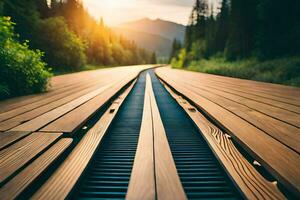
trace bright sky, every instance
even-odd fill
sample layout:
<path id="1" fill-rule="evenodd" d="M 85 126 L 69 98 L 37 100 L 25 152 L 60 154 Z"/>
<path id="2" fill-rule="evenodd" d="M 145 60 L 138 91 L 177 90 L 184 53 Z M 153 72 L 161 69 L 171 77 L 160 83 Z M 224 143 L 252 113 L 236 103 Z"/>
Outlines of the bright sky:
<path id="1" fill-rule="evenodd" d="M 187 24 L 193 4 L 194 4 L 194 0 L 82 0 L 85 6 L 92 16 L 93 15 L 97 20 L 103 17 L 105 23 L 110 26 L 114 26 L 126 22 L 136 20 L 147 17 L 151 19 L 156 19 L 158 18 L 175 22 L 182 24 Z M 212 0 L 210 1 L 216 1 Z"/>

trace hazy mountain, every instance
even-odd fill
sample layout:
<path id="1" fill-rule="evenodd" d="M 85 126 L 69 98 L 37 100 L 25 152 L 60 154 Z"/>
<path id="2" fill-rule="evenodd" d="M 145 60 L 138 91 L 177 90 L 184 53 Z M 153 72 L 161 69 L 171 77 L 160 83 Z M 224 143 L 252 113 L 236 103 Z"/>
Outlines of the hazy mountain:
<path id="1" fill-rule="evenodd" d="M 185 33 L 185 26 L 171 22 L 158 19 L 156 20 L 152 20 L 145 18 L 140 20 L 131 22 L 124 23 L 113 29 L 118 33 L 131 40 L 135 41 L 139 46 L 152 51 L 156 51 L 157 55 L 160 57 L 168 57 L 170 53 L 173 39 L 175 38 L 183 42 Z"/>

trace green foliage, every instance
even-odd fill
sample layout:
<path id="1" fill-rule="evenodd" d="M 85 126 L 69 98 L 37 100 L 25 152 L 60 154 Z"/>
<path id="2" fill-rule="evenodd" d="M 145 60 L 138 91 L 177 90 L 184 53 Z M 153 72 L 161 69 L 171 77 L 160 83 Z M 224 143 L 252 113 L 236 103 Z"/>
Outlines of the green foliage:
<path id="1" fill-rule="evenodd" d="M 49 18 L 44 20 L 40 20 L 36 29 L 36 34 L 35 39 L 33 43 L 35 47 L 45 52 L 45 61 L 57 71 L 77 71 L 81 69 L 86 64 L 85 47 L 81 40 L 73 33 L 69 30 L 63 18 L 59 17 L 55 17 L 53 18 Z"/>
<path id="2" fill-rule="evenodd" d="M 89 15 L 79 0 L 72 0 L 64 1 L 50 0 L 51 6 L 49 7 L 46 0 L 4 0 L 4 4 L 3 11 L 4 15 L 12 17 L 12 21 L 16 22 L 16 32 L 20 35 L 19 40 L 24 41 L 29 40 L 30 48 L 42 50 L 45 54 L 44 60 L 56 71 L 62 72 L 67 71 L 75 71 L 83 69 L 86 63 L 98 65 L 128 65 L 149 63 L 151 60 L 152 53 L 139 48 L 132 42 L 125 39 L 115 34 L 109 28 L 105 26 L 103 20 L 99 22 Z"/>
<path id="3" fill-rule="evenodd" d="M 284 2 L 277 0 L 223 0 L 220 2 L 221 8 L 218 14 L 214 16 L 214 10 L 208 11 L 207 0 L 197 0 L 191 15 L 189 25 L 186 30 L 186 34 L 185 47 L 175 55 L 171 61 L 173 67 L 180 68 L 228 76 L 250 79 L 269 82 L 286 84 L 299 86 L 300 78 L 300 65 L 299 61 L 300 49 L 300 26 L 299 13 L 300 1 L 288 0 Z"/>
<path id="4" fill-rule="evenodd" d="M 172 45 L 172 49 L 169 59 L 169 61 L 171 61 L 173 57 L 177 56 L 179 52 L 182 47 L 181 42 L 179 41 L 175 38 L 173 41 Z"/>
<path id="5" fill-rule="evenodd" d="M 300 56 L 296 57 L 288 57 L 279 59 L 275 59 L 263 61 L 258 60 L 253 58 L 236 61 L 227 61 L 221 57 L 213 57 L 208 60 L 204 59 L 197 61 L 193 61 L 187 69 L 189 70 L 196 71 L 213 74 L 239 78 L 248 79 L 266 82 L 277 83 L 289 85 L 296 86 L 300 87 Z"/>
<path id="6" fill-rule="evenodd" d="M 46 64 L 41 61 L 42 53 L 39 51 L 33 51 L 29 49 L 27 44 L 25 43 L 22 44 L 16 41 L 17 37 L 13 32 L 13 23 L 11 22 L 9 17 L 0 17 L 0 99 L 1 99 L 13 96 L 21 95 L 45 91 L 47 88 L 47 84 L 48 80 L 51 75 L 45 68 Z"/>
<path id="7" fill-rule="evenodd" d="M 174 57 L 171 62 L 171 65 L 176 68 L 181 68 L 185 67 L 185 64 L 187 60 L 187 53 L 186 49 L 182 48 L 184 49 L 181 49 L 179 54 L 178 57 L 179 58 L 176 58 Z"/>

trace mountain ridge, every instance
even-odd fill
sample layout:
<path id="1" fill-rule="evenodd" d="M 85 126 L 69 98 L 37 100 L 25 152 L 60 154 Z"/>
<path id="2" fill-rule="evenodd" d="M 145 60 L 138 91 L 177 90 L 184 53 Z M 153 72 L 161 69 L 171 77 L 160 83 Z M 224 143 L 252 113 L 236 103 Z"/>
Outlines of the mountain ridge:
<path id="1" fill-rule="evenodd" d="M 134 41 L 139 46 L 146 49 L 156 52 L 158 57 L 163 57 L 165 58 L 169 56 L 172 48 L 172 43 L 175 38 L 182 42 L 184 41 L 185 31 L 185 26 L 177 23 L 164 20 L 158 18 L 154 20 L 147 18 L 143 18 L 135 21 L 127 22 L 123 23 L 113 28 L 113 29 L 117 34 L 122 35 L 130 40 Z"/>

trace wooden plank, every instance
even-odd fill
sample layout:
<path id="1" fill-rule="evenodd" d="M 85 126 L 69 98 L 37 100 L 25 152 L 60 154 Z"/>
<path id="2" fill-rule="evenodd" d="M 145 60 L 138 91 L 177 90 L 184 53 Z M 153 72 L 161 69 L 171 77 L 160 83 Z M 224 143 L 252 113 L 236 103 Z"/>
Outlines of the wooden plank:
<path id="1" fill-rule="evenodd" d="M 29 132 L 1 132 L 0 135 L 0 150 L 1 150 L 8 146 L 12 143 L 28 135 L 29 134 L 31 133 Z"/>
<path id="2" fill-rule="evenodd" d="M 100 119 L 85 135 L 76 147 L 54 173 L 47 181 L 34 195 L 31 199 L 66 199 L 87 166 L 89 162 L 100 143 L 113 119 L 114 118 L 123 102 L 131 90 L 135 82 L 134 81 L 128 89 L 117 98 L 117 101 L 113 102 L 111 106 L 107 110 Z M 112 109 L 115 112 L 111 112 Z"/>
<path id="3" fill-rule="evenodd" d="M 70 133 L 74 132 L 77 128 L 87 121 L 90 117 L 106 103 L 119 91 L 131 81 L 137 77 L 138 73 L 137 73 L 122 79 L 121 81 L 116 84 L 112 85 L 106 90 L 102 93 L 93 99 L 92 99 L 81 106 L 75 109 L 58 119 L 48 125 L 40 130 L 40 131 L 51 132 L 59 132 Z"/>
<path id="4" fill-rule="evenodd" d="M 58 94 L 65 92 L 71 89 L 95 80 L 97 79 L 101 79 L 104 77 L 111 77 L 117 72 L 119 68 L 116 68 L 116 70 L 109 69 L 104 69 L 89 71 L 75 73 L 57 76 L 51 78 L 50 83 L 50 89 L 47 93 L 43 93 L 24 96 L 14 98 L 6 100 L 0 102 L 0 113 L 9 111 L 10 110 L 23 106 L 40 101 L 41 100 L 52 96 Z"/>
<path id="5" fill-rule="evenodd" d="M 294 151 L 255 127 L 227 110 L 203 97 L 188 90 L 182 85 L 173 81 L 170 77 L 170 73 L 166 74 L 165 71 L 155 70 L 159 77 L 170 84 L 173 88 L 184 96 L 191 100 L 204 112 L 213 120 L 225 130 L 232 135 L 233 138 L 260 163 L 276 178 L 292 192 L 296 195 L 300 193 L 300 171 L 297 166 L 300 166 L 300 156 Z"/>
<path id="6" fill-rule="evenodd" d="M 106 85 L 85 95 L 78 98 L 64 105 L 50 111 L 40 116 L 18 126 L 10 130 L 15 131 L 36 131 L 51 122 L 60 117 L 66 113 L 83 104 L 93 98 L 102 93 L 114 84 L 113 82 L 112 84 Z"/>
<path id="7" fill-rule="evenodd" d="M 300 134 L 300 129 L 298 128 L 275 119 L 269 116 L 238 103 L 239 102 L 231 101 L 223 97 L 214 94 L 201 87 L 201 88 L 190 85 L 185 81 L 176 79 L 176 82 L 185 85 L 186 89 L 211 101 L 217 104 L 227 110 L 233 113 L 255 126 L 262 130 L 269 135 L 290 148 L 299 153 L 300 151 L 300 146 L 298 145 L 300 142 L 300 137 L 296 137 Z"/>
<path id="8" fill-rule="evenodd" d="M 63 138 L 65 139 L 61 139 L 48 150 L 40 156 L 18 174 L 11 180 L 2 187 L 0 189 L 0 196 L 5 199 L 15 199 L 31 184 L 50 166 L 50 164 L 54 162 L 66 149 L 72 143 L 72 139 L 70 138 Z"/>
<path id="9" fill-rule="evenodd" d="M 60 133 L 40 133 L 36 132 L 38 133 L 33 133 L 27 137 L 0 152 L 0 184 L 2 183 L 11 176 L 18 170 L 33 159 L 46 148 L 51 144 L 57 140 L 61 135 Z"/>
<path id="10" fill-rule="evenodd" d="M 154 94 L 149 74 L 147 74 L 147 83 L 150 88 L 150 99 L 152 115 L 153 132 L 154 140 L 154 145 L 155 175 L 156 181 L 157 199 L 166 200 L 183 200 L 188 198 L 185 193 L 178 174 L 175 163 L 173 159 L 172 155 L 161 118 Z"/>
<path id="11" fill-rule="evenodd" d="M 299 114 L 300 114 L 300 107 L 282 102 L 267 98 L 259 96 L 260 95 L 249 94 L 244 90 L 237 87 L 224 87 L 224 85 L 220 84 L 210 84 L 210 83 L 206 81 L 206 87 L 211 88 L 225 92 L 242 97 L 261 103 L 286 110 L 292 112 Z M 203 83 L 201 80 L 201 84 Z"/>
<path id="12" fill-rule="evenodd" d="M 265 95 L 259 91 L 252 93 L 248 90 L 252 88 L 252 86 L 244 87 L 238 84 L 230 85 L 222 82 L 220 83 L 213 80 L 211 80 L 210 76 L 206 77 L 206 76 L 199 73 L 199 75 L 189 76 L 189 72 L 188 74 L 184 73 L 180 73 L 180 71 L 176 71 L 176 73 L 170 73 L 170 75 L 183 77 L 183 80 L 188 80 L 193 83 L 194 87 L 200 86 L 204 86 L 208 88 L 212 88 L 232 94 L 244 97 L 258 102 L 270 105 L 274 107 L 280 108 L 296 113 L 300 114 L 300 106 L 292 105 L 294 104 L 285 103 L 284 100 L 280 99 L 281 100 L 272 98 L 273 97 L 269 95 L 267 96 Z M 288 95 L 291 96 L 292 92 Z M 273 93 L 277 93 L 274 90 Z"/>
<path id="13" fill-rule="evenodd" d="M 45 93 L 29 95 L 10 99 L 6 100 L 0 102 L 0 113 L 6 112 L 19 107 L 27 105 L 32 103 L 36 103 L 46 98 L 50 98 L 54 95 L 62 93 L 67 91 L 73 88 L 76 88 L 80 86 L 96 80 L 100 80 L 104 78 L 109 78 L 113 81 L 116 75 L 126 74 L 138 71 L 151 67 L 150 65 L 146 65 L 142 66 L 137 66 L 117 67 L 106 69 L 95 70 L 91 71 L 87 71 L 69 74 L 57 76 L 51 78 L 50 83 L 51 87 L 49 91 Z"/>
<path id="14" fill-rule="evenodd" d="M 250 99 L 234 94 L 219 90 L 208 86 L 208 85 L 197 82 L 192 81 L 190 80 L 189 82 L 185 81 L 184 82 L 195 88 L 207 91 L 208 92 L 213 93 L 219 96 L 221 96 L 228 99 L 240 104 L 247 106 L 250 108 L 263 113 L 272 117 L 290 124 L 299 128 L 300 126 L 300 115 L 294 112 L 288 111 L 289 110 L 279 108 L 272 105 L 267 104 Z"/>
<path id="15" fill-rule="evenodd" d="M 169 87 L 165 85 L 165 86 L 168 91 L 172 96 L 186 112 L 191 118 L 197 126 L 199 128 L 200 132 L 206 140 L 216 156 L 227 172 L 228 174 L 233 180 L 246 199 L 286 199 L 281 192 L 275 184 L 270 182 L 261 175 L 245 158 L 236 147 L 233 142 L 228 136 L 217 127 L 210 122 L 195 108 L 187 101 L 180 96 L 174 93 Z"/>
<path id="16" fill-rule="evenodd" d="M 273 84 L 254 81 L 227 77 L 201 73 L 195 72 L 191 72 L 180 70 L 172 70 L 173 74 L 178 72 L 180 76 L 186 78 L 191 78 L 197 80 L 201 80 L 201 82 L 209 81 L 209 82 L 213 81 L 223 85 L 225 85 L 233 89 L 238 87 L 242 89 L 246 92 L 255 95 L 257 95 L 275 100 L 297 106 L 300 106 L 299 100 L 300 96 L 300 91 L 298 88 L 280 85 Z M 168 71 L 172 69 L 164 68 L 158 70 Z"/>
<path id="17" fill-rule="evenodd" d="M 143 113 L 141 126 L 138 143 L 132 171 L 126 196 L 126 200 L 138 200 L 143 199 L 152 200 L 156 199 L 155 183 L 154 160 L 154 151 L 152 117 L 150 98 L 149 75 L 147 75 L 146 87 L 145 92 Z"/>
<path id="18" fill-rule="evenodd" d="M 88 88 L 84 90 L 83 91 L 80 87 L 78 92 L 71 91 L 70 95 L 63 93 L 60 99 L 56 99 L 58 100 L 53 102 L 48 102 L 48 103 L 30 111 L 17 116 L 13 118 L 7 120 L 0 123 L 0 130 L 5 131 L 17 126 L 32 119 L 52 110 L 67 103 L 88 93 L 93 91 L 102 86 L 106 84 L 102 84 L 92 87 Z"/>
<path id="19" fill-rule="evenodd" d="M 257 127 L 262 130 L 269 135 L 290 148 L 299 153 L 300 153 L 300 147 L 299 145 L 300 141 L 300 137 L 296 137 L 300 134 L 300 129 L 268 116 L 261 113 L 248 107 L 213 94 L 213 93 L 208 92 L 203 89 L 199 90 L 195 89 L 194 87 L 185 85 L 186 89 L 190 90 L 190 91 L 207 99 L 217 104 L 227 110 L 235 114 L 243 119 L 249 123 Z"/>
<path id="20" fill-rule="evenodd" d="M 93 86 L 103 83 L 102 79 L 101 81 L 97 80 L 99 81 L 90 81 L 90 82 L 86 84 L 82 83 L 79 85 L 73 88 L 71 88 L 63 92 L 56 95 L 53 95 L 49 97 L 42 99 L 36 102 L 33 102 L 29 104 L 22 106 L 19 107 L 15 109 L 13 109 L 3 113 L 0 113 L 0 122 L 5 121 L 12 118 L 16 116 L 27 112 L 33 110 L 42 106 L 49 105 L 47 104 L 52 103 L 65 97 L 72 96 L 72 94 L 79 93 L 80 91 L 83 95 L 84 93 L 81 92 L 86 91 L 86 93 L 93 88 Z"/>

